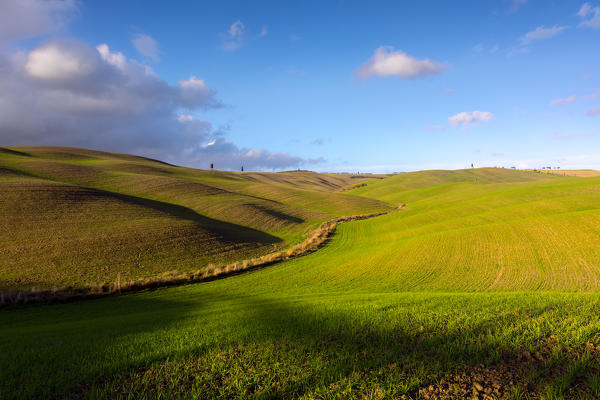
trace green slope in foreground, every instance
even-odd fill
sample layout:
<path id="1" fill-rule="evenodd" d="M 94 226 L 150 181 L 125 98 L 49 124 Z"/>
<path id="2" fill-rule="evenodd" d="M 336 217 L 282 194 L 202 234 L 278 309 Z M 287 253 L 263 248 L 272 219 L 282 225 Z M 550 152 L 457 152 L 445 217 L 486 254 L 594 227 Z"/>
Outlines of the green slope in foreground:
<path id="1" fill-rule="evenodd" d="M 242 173 L 200 170 L 178 167 L 136 156 L 71 148 L 47 147 L 0 148 L 0 256 L 0 290 L 92 285 L 152 277 L 169 271 L 184 272 L 200 270 L 211 264 L 224 264 L 266 254 L 302 241 L 306 233 L 322 222 L 338 215 L 351 215 L 392 209 L 383 202 L 338 191 L 370 177 L 343 174 L 318 174 L 307 171 L 276 173 Z"/>
<path id="2" fill-rule="evenodd" d="M 600 224 L 600 179 L 553 176 L 498 169 L 460 171 L 427 171 L 393 176 L 354 190 L 350 193 L 395 204 L 404 203 L 405 207 L 389 215 L 340 225 L 330 244 L 313 254 L 257 271 L 217 281 L 69 304 L 14 307 L 0 311 L 0 386 L 3 397 L 63 396 L 101 398 L 397 398 L 598 398 L 600 394 L 600 297 L 598 291 Z"/>

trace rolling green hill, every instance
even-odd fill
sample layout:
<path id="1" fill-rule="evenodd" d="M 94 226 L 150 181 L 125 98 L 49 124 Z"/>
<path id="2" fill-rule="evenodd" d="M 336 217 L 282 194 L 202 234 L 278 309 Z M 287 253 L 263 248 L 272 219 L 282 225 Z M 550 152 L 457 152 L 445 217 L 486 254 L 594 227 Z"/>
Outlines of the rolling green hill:
<path id="1" fill-rule="evenodd" d="M 0 268 L 0 290 L 75 286 L 144 278 L 171 271 L 182 272 L 201 269 L 212 263 L 225 263 L 259 256 L 300 242 L 306 234 L 320 223 L 338 215 L 349 215 L 392 209 L 383 202 L 338 191 L 370 177 L 330 174 L 322 175 L 306 171 L 267 174 L 207 171 L 178 167 L 141 157 L 81 149 L 49 147 L 0 148 L 0 207 L 3 213 L 0 223 L 0 254 L 4 255 Z"/>
<path id="2" fill-rule="evenodd" d="M 297 274 L 315 264 L 320 266 L 319 282 L 327 281 L 329 285 L 356 286 L 358 281 L 362 287 L 392 290 L 563 290 L 576 291 L 600 289 L 600 179 L 561 177 L 501 169 L 481 169 L 458 171 L 426 171 L 399 175 L 372 183 L 350 192 L 391 202 L 407 203 L 402 211 L 372 220 L 348 223 L 338 229 L 338 240 L 311 258 L 292 261 L 290 268 Z M 310 272 L 301 279 L 311 280 Z"/>
<path id="3" fill-rule="evenodd" d="M 61 305 L 12 306 L 0 312 L 0 352 L 0 390 L 7 398 L 52 396 L 79 398 L 304 398 L 427 399 L 438 398 L 575 399 L 600 397 L 600 299 L 598 281 L 600 270 L 600 179 L 537 174 L 533 172 L 495 169 L 427 171 L 395 175 L 343 193 L 367 201 L 404 207 L 388 215 L 340 225 L 331 241 L 319 251 L 260 270 L 216 281 Z M 313 205 L 310 196 L 293 196 L 281 185 L 269 195 Z M 247 184 L 246 195 L 258 187 Z M 317 211 L 326 214 L 329 202 Z M 328 197 L 339 193 L 319 192 Z M 215 180 L 233 180 L 220 175 Z"/>

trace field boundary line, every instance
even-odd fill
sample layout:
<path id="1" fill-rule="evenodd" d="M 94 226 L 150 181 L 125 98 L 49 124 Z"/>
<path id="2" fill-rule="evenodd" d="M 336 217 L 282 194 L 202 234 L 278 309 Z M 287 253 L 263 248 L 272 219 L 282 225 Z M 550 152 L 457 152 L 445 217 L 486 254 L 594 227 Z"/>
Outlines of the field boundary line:
<path id="1" fill-rule="evenodd" d="M 324 222 L 316 229 L 307 235 L 304 241 L 289 248 L 250 259 L 219 266 L 209 264 L 205 269 L 184 273 L 169 273 L 137 280 L 122 282 L 119 274 L 113 284 L 86 285 L 79 287 L 67 287 L 44 290 L 16 291 L 0 291 L 0 309 L 6 306 L 14 304 L 47 303 L 61 303 L 103 297 L 123 293 L 134 292 L 162 287 L 176 286 L 194 283 L 208 282 L 259 269 L 287 260 L 303 256 L 316 251 L 330 240 L 334 233 L 337 226 L 346 222 L 368 219 L 388 214 L 393 211 L 384 212 L 338 217 Z"/>

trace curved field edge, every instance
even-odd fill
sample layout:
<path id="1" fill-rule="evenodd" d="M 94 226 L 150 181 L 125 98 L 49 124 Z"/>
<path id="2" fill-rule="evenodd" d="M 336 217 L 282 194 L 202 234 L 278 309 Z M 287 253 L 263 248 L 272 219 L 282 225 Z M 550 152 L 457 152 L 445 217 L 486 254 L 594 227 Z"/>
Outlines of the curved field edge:
<path id="1" fill-rule="evenodd" d="M 337 174 L 319 174 L 307 171 L 267 173 L 208 171 L 179 167 L 135 156 L 82 149 L 53 147 L 25 147 L 21 148 L 0 148 L 0 204 L 3 214 L 0 224 L 0 290 L 40 290 L 91 285 L 108 286 L 121 282 L 151 278 L 167 272 L 191 272 L 211 264 L 222 265 L 258 257 L 287 248 L 300 242 L 321 223 L 339 216 L 387 211 L 393 209 L 384 202 L 339 192 L 342 188 L 374 177 Z"/>
<path id="2" fill-rule="evenodd" d="M 52 301 L 62 302 L 95 298 L 120 293 L 133 292 L 153 288 L 211 281 L 266 267 L 270 265 L 294 258 L 300 257 L 316 251 L 328 241 L 340 224 L 347 222 L 369 219 L 387 214 L 388 213 L 375 213 L 354 216 L 340 217 L 323 223 L 315 230 L 309 234 L 303 242 L 284 250 L 271 253 L 259 257 L 236 262 L 225 265 L 216 265 L 212 264 L 205 268 L 193 272 L 179 273 L 170 273 L 134 281 L 127 281 L 121 282 L 119 278 L 113 285 L 99 285 L 63 288 L 37 291 L 33 290 L 25 291 L 0 291 L 0 307 L 16 304 L 23 304 Z"/>

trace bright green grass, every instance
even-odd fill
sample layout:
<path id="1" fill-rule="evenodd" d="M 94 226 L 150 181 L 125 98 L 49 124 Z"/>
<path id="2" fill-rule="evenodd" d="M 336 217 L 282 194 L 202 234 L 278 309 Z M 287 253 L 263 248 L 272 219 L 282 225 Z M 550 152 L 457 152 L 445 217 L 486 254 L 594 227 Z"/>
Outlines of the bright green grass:
<path id="1" fill-rule="evenodd" d="M 415 398 L 421 388 L 434 384 L 459 366 L 468 368 L 482 363 L 492 368 L 503 360 L 517 359 L 526 352 L 543 354 L 544 362 L 524 371 L 521 386 L 529 392 L 566 391 L 577 379 L 576 396 L 593 393 L 599 357 L 586 353 L 586 342 L 600 342 L 600 297 L 594 294 L 534 293 L 403 293 L 330 291 L 306 294 L 303 289 L 281 291 L 280 286 L 266 284 L 259 288 L 250 287 L 245 276 L 211 283 L 58 306 L 39 306 L 2 311 L 0 321 L 4 327 L 0 333 L 0 375 L 4 398 L 57 395 L 115 397 L 124 392 L 134 398 L 164 398 L 197 396 L 203 398 L 322 398 L 375 397 L 376 392 L 392 398 L 405 394 Z M 570 367 L 579 364 L 585 366 L 581 376 L 569 377 Z"/>
<path id="2" fill-rule="evenodd" d="M 391 179 L 402 178 L 409 180 L 411 173 L 372 184 L 374 191 L 382 186 L 390 192 L 381 197 L 390 200 L 411 199 L 402 210 L 379 218 L 345 224 L 338 229 L 336 241 L 313 256 L 289 262 L 282 285 L 291 285 L 298 280 L 311 281 L 315 285 L 325 282 L 330 286 L 353 288 L 359 283 L 360 287 L 381 290 L 599 290 L 600 281 L 600 179 L 564 178 L 506 183 L 460 182 L 431 187 L 425 193 L 422 188 L 392 191 L 396 184 Z M 321 266 L 319 275 L 311 273 L 314 264 Z M 511 171 L 498 170 L 498 174 L 517 174 Z"/>
<path id="3" fill-rule="evenodd" d="M 377 398 L 420 397 L 423 390 L 458 371 L 468 373 L 482 363 L 489 371 L 507 365 L 521 374 L 510 392 L 517 399 L 520 392 L 532 398 L 598 398 L 600 394 L 600 298 L 598 290 L 600 179 L 544 176 L 509 170 L 437 171 L 398 175 L 352 191 L 393 203 L 405 203 L 407 207 L 385 216 L 340 225 L 330 244 L 311 255 L 249 273 L 212 282 L 64 305 L 16 307 L 0 312 L 0 380 L 4 397 L 62 396 L 116 398 Z M 538 353 L 539 359 L 527 363 L 525 355 Z"/>

